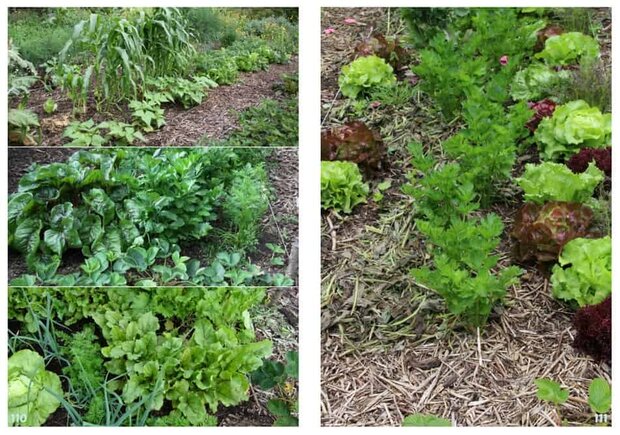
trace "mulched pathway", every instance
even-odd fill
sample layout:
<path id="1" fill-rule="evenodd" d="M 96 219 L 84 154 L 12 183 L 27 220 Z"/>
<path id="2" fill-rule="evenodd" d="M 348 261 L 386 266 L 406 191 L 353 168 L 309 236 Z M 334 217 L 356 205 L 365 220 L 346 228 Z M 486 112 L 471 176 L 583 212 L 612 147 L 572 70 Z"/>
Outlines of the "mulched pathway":
<path id="1" fill-rule="evenodd" d="M 365 113 L 364 121 L 379 132 L 390 152 L 390 167 L 371 181 L 371 189 L 378 181 L 393 180 L 381 202 L 371 201 L 360 206 L 350 216 L 322 213 L 322 300 L 321 323 L 322 333 L 321 402 L 323 426 L 400 426 L 405 415 L 419 412 L 451 419 L 457 426 L 548 426 L 562 424 L 554 408 L 537 399 L 533 380 L 543 377 L 551 378 L 570 388 L 570 399 L 561 409 L 563 419 L 586 424 L 592 416 L 587 401 L 588 384 L 595 376 L 610 378 L 611 368 L 574 351 L 572 319 L 574 313 L 551 296 L 548 271 L 531 264 L 519 264 L 525 271 L 520 284 L 509 289 L 505 304 L 496 308 L 485 328 L 479 332 L 466 330 L 451 321 L 439 296 L 414 284 L 408 270 L 428 261 L 427 250 L 415 224 L 413 201 L 400 190 L 410 166 L 405 144 L 414 140 L 434 148 L 458 129 L 459 125 L 448 125 L 427 109 L 431 102 L 421 94 L 404 107 L 384 107 Z M 336 32 L 322 35 L 322 106 L 325 128 L 341 124 L 350 113 L 342 96 L 337 98 L 337 78 L 342 66 L 351 60 L 355 44 L 374 29 L 386 32 L 387 8 L 324 8 L 322 12 L 322 30 L 331 26 Z M 491 210 L 500 216 L 506 228 L 498 253 L 501 257 L 500 268 L 513 264 L 509 232 L 518 198 L 515 186 L 504 191 L 506 204 L 497 204 Z M 354 17 L 359 24 L 345 25 L 344 18 Z M 610 30 L 609 20 L 603 21 L 605 32 Z"/>
<path id="2" fill-rule="evenodd" d="M 241 73 L 237 82 L 231 85 L 225 85 L 209 90 L 201 105 L 186 109 L 179 105 L 164 105 L 166 124 L 160 130 L 146 134 L 147 143 L 135 142 L 135 144 L 145 146 L 193 146 L 202 138 L 221 139 L 237 127 L 236 112 L 258 105 L 263 99 L 281 99 L 284 95 L 274 86 L 281 82 L 282 74 L 292 74 L 298 71 L 298 59 L 294 56 L 288 64 L 271 64 L 267 70 L 250 73 Z M 69 141 L 61 135 L 71 120 L 72 103 L 59 88 L 49 92 L 40 84 L 32 89 L 26 107 L 38 114 L 42 128 L 43 146 L 59 146 Z M 96 110 L 94 101 L 91 97 L 86 113 L 79 116 L 79 120 L 84 121 L 91 118 L 97 123 L 113 119 L 131 124 L 131 115 L 126 106 L 103 108 L 101 112 Z M 58 104 L 58 110 L 50 116 L 43 111 L 43 105 L 48 98 L 53 98 Z M 12 101 L 10 107 L 16 107 L 20 101 Z"/>

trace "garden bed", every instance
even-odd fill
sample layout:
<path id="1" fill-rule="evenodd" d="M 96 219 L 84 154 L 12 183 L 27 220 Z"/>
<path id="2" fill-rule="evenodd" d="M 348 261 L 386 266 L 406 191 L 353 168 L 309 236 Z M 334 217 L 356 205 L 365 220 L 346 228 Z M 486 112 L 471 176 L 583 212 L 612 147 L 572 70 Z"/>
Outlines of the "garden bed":
<path id="1" fill-rule="evenodd" d="M 267 171 L 267 187 L 268 203 L 258 225 L 258 244 L 247 252 L 250 263 L 259 266 L 265 273 L 286 274 L 296 280 L 297 272 L 297 230 L 298 226 L 297 211 L 298 173 L 297 150 L 293 148 L 272 150 L 258 149 L 251 153 L 260 155 Z M 8 185 L 10 194 L 15 194 L 19 180 L 29 173 L 32 164 L 46 164 L 65 161 L 78 150 L 72 149 L 56 149 L 10 148 L 9 155 L 11 169 Z M 201 241 L 182 243 L 182 254 L 207 263 L 214 258 L 213 247 L 222 243 L 210 236 Z M 79 267 L 85 260 L 78 250 L 68 250 L 65 254 L 58 273 L 70 273 L 79 272 Z M 25 258 L 15 250 L 9 250 L 9 280 L 28 272 Z M 157 150 L 144 148 L 143 153 L 154 154 Z M 281 247 L 282 252 L 275 252 L 267 246 Z M 275 256 L 281 260 L 274 262 Z"/>
<path id="2" fill-rule="evenodd" d="M 411 54 L 410 66 L 419 64 L 419 50 L 409 47 L 407 29 L 397 8 L 327 8 L 322 10 L 322 127 L 325 131 L 359 119 L 382 138 L 387 156 L 382 168 L 363 180 L 370 184 L 367 202 L 356 206 L 351 214 L 325 210 L 322 220 L 322 421 L 325 426 L 400 426 L 409 414 L 431 415 L 448 419 L 451 424 L 461 426 L 524 426 L 587 425 L 595 422 L 588 401 L 588 385 L 594 377 L 611 378 L 611 368 L 573 349 L 575 310 L 551 296 L 550 276 L 552 268 L 515 260 L 510 233 L 516 213 L 524 199 L 516 184 L 501 183 L 495 203 L 477 210 L 475 216 L 495 213 L 505 226 L 495 253 L 498 257 L 497 271 L 516 264 L 524 271 L 516 285 L 508 287 L 503 303 L 494 307 L 485 326 L 472 330 L 448 312 L 444 299 L 435 292 L 412 278 L 409 270 L 427 265 L 433 260 L 429 244 L 416 223 L 416 202 L 401 188 L 411 181 L 412 165 L 409 143 L 422 143 L 425 149 L 441 154 L 442 143 L 466 126 L 460 116 L 448 123 L 437 109 L 437 103 L 417 86 L 420 78 L 405 68 L 396 72 L 400 83 L 410 83 L 410 97 L 390 102 L 370 99 L 355 101 L 342 95 L 337 81 L 343 67 L 356 58 L 355 46 L 375 33 L 398 37 Z M 538 399 L 535 379 L 549 378 L 570 389 L 570 398 L 561 408 L 561 418 L 552 405 Z M 597 27 L 603 64 L 609 69 L 610 18 L 607 10 L 596 10 L 592 16 Z M 539 163 L 538 150 L 529 148 L 518 155 L 511 176 L 522 176 L 526 163 Z"/>
<path id="3" fill-rule="evenodd" d="M 88 315 L 76 322 L 68 317 L 66 310 L 62 314 L 54 310 L 60 307 L 52 296 L 54 326 L 38 326 L 35 333 L 29 332 L 23 322 L 10 317 L 9 330 L 9 344 L 13 353 L 23 349 L 31 349 L 45 357 L 47 370 L 60 376 L 62 388 L 66 394 L 67 406 L 61 404 L 46 420 L 45 426 L 71 426 L 76 424 L 76 419 L 97 424 L 93 419 L 99 418 L 110 419 L 107 424 L 135 425 L 144 420 L 145 408 L 129 403 L 110 402 L 111 410 L 103 415 L 91 412 L 87 412 L 89 401 L 83 407 L 80 403 L 85 399 L 84 394 L 95 394 L 102 389 L 109 389 L 108 394 L 113 395 L 111 384 L 91 386 L 94 393 L 83 390 L 84 376 L 97 376 L 93 371 L 102 368 L 85 365 L 86 372 L 78 370 L 67 371 L 67 358 L 71 360 L 70 352 L 76 352 L 76 344 L 67 339 L 88 329 L 94 331 L 94 345 L 103 347 L 111 343 L 111 337 L 105 338 L 99 325 Z M 266 360 L 286 363 L 289 354 L 297 352 L 298 345 L 297 304 L 298 297 L 296 288 L 267 288 L 265 299 L 251 308 L 248 313 L 254 324 L 256 342 L 267 340 L 272 344 L 273 350 Z M 296 383 L 288 379 L 291 390 L 286 398 L 281 396 L 282 391 L 250 384 L 247 399 L 234 406 L 219 406 L 210 423 L 220 426 L 272 426 L 277 417 L 268 410 L 268 401 L 273 400 L 296 400 Z M 183 418 L 161 420 L 175 408 L 169 401 L 165 401 L 160 409 L 148 411 L 149 417 L 146 421 L 146 425 L 176 425 L 189 422 Z M 19 316 L 24 313 L 23 308 L 22 289 L 12 288 L 11 293 L 14 304 L 11 312 Z M 117 289 L 109 290 L 120 296 L 124 291 L 145 294 L 143 289 Z M 107 289 L 74 290 L 60 289 L 57 291 L 88 292 L 107 292 Z M 188 294 L 197 290 L 166 288 L 166 292 L 179 292 Z M 82 359 L 93 344 L 82 343 Z M 176 326 L 180 320 L 173 315 L 165 317 Z M 221 289 L 201 289 L 202 292 L 221 292 Z M 265 290 L 257 288 L 243 291 L 260 292 Z M 231 325 L 241 331 L 241 326 L 232 321 Z M 178 324 L 179 333 L 184 329 L 183 324 Z M 32 301 L 35 312 L 38 308 L 36 301 Z M 79 416 L 71 416 L 68 412 L 77 412 Z M 36 292 L 44 292 L 46 289 L 32 289 Z M 64 321 L 57 316 L 67 316 Z M 45 340 L 40 335 L 44 330 Z M 120 419 L 121 413 L 127 414 Z M 108 380 L 114 375 L 108 374 Z M 174 332 L 176 328 L 167 330 Z M 106 363 L 111 359 L 105 358 Z"/>

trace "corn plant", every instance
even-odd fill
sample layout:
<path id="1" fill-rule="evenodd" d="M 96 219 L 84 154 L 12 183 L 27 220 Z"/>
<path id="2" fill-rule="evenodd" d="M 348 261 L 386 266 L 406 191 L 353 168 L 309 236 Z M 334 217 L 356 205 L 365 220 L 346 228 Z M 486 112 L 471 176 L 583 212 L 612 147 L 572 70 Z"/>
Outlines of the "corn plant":
<path id="1" fill-rule="evenodd" d="M 106 16 L 92 13 L 89 20 L 85 20 L 77 24 L 74 30 L 74 36 L 65 46 L 59 55 L 60 64 L 69 61 L 71 47 L 77 45 L 82 52 L 92 55 L 92 69 L 96 86 L 95 93 L 98 103 L 104 102 L 108 104 L 112 102 L 135 99 L 142 93 L 146 76 L 177 75 L 185 68 L 194 51 L 190 41 L 190 34 L 184 30 L 185 21 L 178 10 L 173 8 L 155 8 L 151 10 L 133 9 L 121 16 Z"/>

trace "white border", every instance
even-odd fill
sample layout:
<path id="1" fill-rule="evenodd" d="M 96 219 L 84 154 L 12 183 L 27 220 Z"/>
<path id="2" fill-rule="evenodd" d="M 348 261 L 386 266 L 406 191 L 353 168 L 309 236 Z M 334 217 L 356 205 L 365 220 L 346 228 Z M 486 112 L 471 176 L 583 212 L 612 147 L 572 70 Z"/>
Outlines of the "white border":
<path id="1" fill-rule="evenodd" d="M 320 12 L 319 7 L 462 7 L 483 6 L 524 7 L 528 6 L 551 7 L 612 7 L 612 1 L 585 2 L 557 1 L 535 2 L 531 1 L 447 0 L 430 1 L 374 0 L 305 0 L 237 0 L 225 1 L 167 0 L 162 2 L 133 0 L 84 1 L 66 0 L 51 5 L 49 1 L 9 0 L 0 12 L 0 22 L 3 27 L 0 44 L 7 48 L 7 7 L 46 7 L 53 6 L 74 7 L 97 6 L 157 6 L 198 7 L 218 6 L 239 7 L 300 7 L 300 139 L 299 143 L 300 169 L 300 208 L 300 280 L 300 428 L 252 428 L 257 434 L 270 433 L 329 433 L 348 434 L 359 431 L 370 433 L 422 432 L 445 433 L 456 430 L 451 428 L 320 428 L 320 191 L 320 156 L 319 152 L 320 134 Z M 1 192 L 0 203 L 0 222 L 6 222 L 7 186 L 7 140 L 0 147 Z M 6 357 L 5 353 L 0 359 L 0 431 L 7 427 Z M 219 428 L 148 428 L 149 432 L 162 434 L 170 430 L 194 433 L 205 431 L 222 431 L 242 435 L 248 428 Z M 6 320 L 7 306 L 6 285 L 2 285 L 0 300 L 0 349 L 6 349 Z M 0 82 L 5 90 L 7 85 L 7 56 L 3 55 L 0 70 Z M 0 283 L 7 283 L 7 250 L 3 247 Z M 614 251 L 617 246 L 616 218 L 619 214 L 618 205 L 613 203 L 613 231 Z M 613 106 L 618 108 L 617 89 L 617 72 L 614 64 L 613 73 Z M 0 246 L 7 246 L 7 224 L 0 224 Z M 459 428 L 472 433 L 491 433 L 495 428 Z M 7 96 L 3 91 L 0 112 L 5 120 L 7 113 Z M 74 432 L 77 428 L 44 428 L 49 433 Z M 39 428 L 9 428 L 9 430 L 24 433 L 37 433 Z M 0 122 L 0 137 L 7 138 L 7 123 Z M 90 433 L 106 433 L 114 428 L 89 428 Z M 506 428 L 513 433 L 527 433 L 528 428 Z M 614 254 L 613 261 L 614 276 L 618 268 L 620 259 Z M 581 428 L 581 433 L 593 430 L 599 433 L 605 428 Z M 145 428 L 118 428 L 117 431 L 137 431 Z M 614 42 L 611 57 L 618 58 L 618 50 Z M 614 193 L 620 187 L 617 175 L 613 184 Z M 618 160 L 619 150 L 614 150 L 614 167 Z M 612 22 L 617 23 L 618 15 L 614 7 Z M 614 342 L 614 361 L 620 355 Z M 618 318 L 617 301 L 614 305 L 614 318 Z M 612 40 L 617 41 L 617 32 L 614 28 Z M 617 132 L 617 122 L 614 116 L 613 127 Z M 540 430 L 558 430 L 562 429 L 544 428 Z M 614 402 L 613 410 L 620 409 Z"/>

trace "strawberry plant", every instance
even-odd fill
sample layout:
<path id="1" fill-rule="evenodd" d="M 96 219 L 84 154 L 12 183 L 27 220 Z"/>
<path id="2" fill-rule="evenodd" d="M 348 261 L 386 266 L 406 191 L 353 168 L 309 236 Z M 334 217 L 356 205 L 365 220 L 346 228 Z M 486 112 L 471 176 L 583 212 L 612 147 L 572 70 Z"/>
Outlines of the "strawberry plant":
<path id="1" fill-rule="evenodd" d="M 261 367 L 252 373 L 251 378 L 253 384 L 263 390 L 274 390 L 276 398 L 268 400 L 267 408 L 275 418 L 273 426 L 298 426 L 298 419 L 295 415 L 298 411 L 298 402 L 295 396 L 296 389 L 295 384 L 298 379 L 298 353 L 294 351 L 289 351 L 286 355 L 286 362 L 284 363 L 270 359 L 264 359 Z"/>

